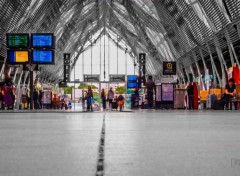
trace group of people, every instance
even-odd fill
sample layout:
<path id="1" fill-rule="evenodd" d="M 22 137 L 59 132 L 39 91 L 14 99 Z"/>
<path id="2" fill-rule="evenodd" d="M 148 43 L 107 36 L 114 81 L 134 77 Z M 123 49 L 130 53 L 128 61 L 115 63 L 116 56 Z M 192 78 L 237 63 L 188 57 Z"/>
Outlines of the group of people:
<path id="1" fill-rule="evenodd" d="M 102 105 L 104 112 L 107 108 L 107 101 L 108 103 L 109 110 L 114 109 L 120 109 L 118 110 L 122 111 L 124 106 L 124 102 L 125 98 L 124 99 L 123 95 L 115 96 L 115 94 L 112 87 L 110 87 L 109 91 L 106 93 L 105 89 L 102 89 L 101 93 L 101 97 Z M 83 107 L 85 103 L 85 99 L 87 102 L 87 111 L 93 111 L 93 105 L 92 107 L 93 101 L 93 91 L 91 87 L 92 86 L 88 86 L 88 89 L 85 96 L 84 95 L 82 99 Z"/>
<path id="2" fill-rule="evenodd" d="M 15 91 L 13 83 L 10 77 L 6 73 L 5 77 L 4 82 L 1 82 L 0 85 L 0 105 L 1 109 L 5 109 L 4 108 L 8 109 L 12 109 L 14 108 L 15 98 L 15 93 L 14 93 Z"/>
<path id="3" fill-rule="evenodd" d="M 225 85 L 225 91 L 222 97 L 221 96 L 221 100 L 225 108 L 225 109 L 229 109 L 229 103 L 230 99 L 235 98 L 237 95 L 236 86 L 235 82 L 233 78 L 231 78 L 227 81 L 229 82 Z M 192 83 L 193 82 L 190 82 L 187 88 L 188 100 L 188 109 L 194 109 L 194 87 Z M 237 103 L 233 103 L 235 104 L 235 109 L 237 109 Z"/>

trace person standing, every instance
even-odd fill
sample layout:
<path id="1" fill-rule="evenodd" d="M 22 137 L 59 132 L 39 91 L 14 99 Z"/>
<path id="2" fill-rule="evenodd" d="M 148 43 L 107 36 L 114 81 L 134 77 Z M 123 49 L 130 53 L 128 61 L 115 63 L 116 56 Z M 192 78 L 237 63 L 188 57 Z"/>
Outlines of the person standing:
<path id="1" fill-rule="evenodd" d="M 85 108 L 85 99 L 86 101 L 85 96 L 86 98 L 85 94 L 85 91 L 86 90 L 82 89 L 82 109 L 84 112 Z"/>
<path id="2" fill-rule="evenodd" d="M 39 95 L 36 89 L 34 89 L 33 96 L 34 105 L 34 109 L 39 109 L 39 103 L 38 105 Z"/>
<path id="3" fill-rule="evenodd" d="M 133 109 L 134 108 L 138 108 L 139 106 L 139 89 L 140 88 L 136 87 L 134 92 L 135 93 L 131 95 L 131 108 Z"/>
<path id="4" fill-rule="evenodd" d="M 114 97 L 114 92 L 111 86 L 110 89 L 108 92 L 107 98 L 109 102 L 109 109 L 112 109 L 112 104 Z"/>
<path id="5" fill-rule="evenodd" d="M 188 100 L 188 105 L 189 109 L 193 109 L 194 105 L 194 85 L 193 87 L 192 82 L 190 82 L 187 88 Z"/>
<path id="6" fill-rule="evenodd" d="M 42 109 L 43 107 L 42 108 L 42 103 L 43 93 L 41 89 L 39 92 L 39 101 L 38 99 L 39 103 L 39 108 Z"/>
<path id="7" fill-rule="evenodd" d="M 231 78 L 228 80 L 228 84 L 226 84 L 225 89 L 224 102 L 225 100 L 226 109 L 230 108 L 228 107 L 229 105 L 229 99 L 235 97 L 236 95 L 236 87 L 235 82 L 233 78 Z M 237 103 L 235 103 L 235 109 L 237 109 Z"/>
<path id="8" fill-rule="evenodd" d="M 155 87 L 156 89 L 155 84 L 155 82 L 153 80 L 151 75 L 149 75 L 148 80 L 146 83 L 147 95 L 147 97 L 149 108 L 152 108 L 153 104 L 153 94 L 155 91 Z"/>
<path id="9" fill-rule="evenodd" d="M 102 89 L 101 96 L 102 102 L 103 110 L 106 110 L 106 94 L 104 89 Z"/>
<path id="10" fill-rule="evenodd" d="M 9 109 L 13 109 L 14 102 L 13 101 L 13 95 L 14 97 L 13 90 L 13 83 L 10 76 L 7 74 L 5 74 L 4 85 L 4 106 Z"/>
<path id="11" fill-rule="evenodd" d="M 87 97 L 86 96 L 87 100 L 87 111 L 88 111 L 92 110 L 90 111 L 94 110 L 92 108 L 92 104 L 93 94 L 91 86 L 88 86 Z"/>

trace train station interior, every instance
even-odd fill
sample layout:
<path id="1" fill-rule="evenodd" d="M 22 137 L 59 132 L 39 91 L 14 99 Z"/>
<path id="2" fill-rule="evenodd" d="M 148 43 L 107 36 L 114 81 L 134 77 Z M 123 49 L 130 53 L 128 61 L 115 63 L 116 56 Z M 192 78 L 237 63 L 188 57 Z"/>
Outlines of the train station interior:
<path id="1" fill-rule="evenodd" d="M 240 176 L 240 170 L 240 12 L 240 0 L 234 0 L 0 0 L 0 175 L 7 176 L 73 176 L 77 175 L 90 176 L 178 176 L 192 175 L 199 176 Z"/>

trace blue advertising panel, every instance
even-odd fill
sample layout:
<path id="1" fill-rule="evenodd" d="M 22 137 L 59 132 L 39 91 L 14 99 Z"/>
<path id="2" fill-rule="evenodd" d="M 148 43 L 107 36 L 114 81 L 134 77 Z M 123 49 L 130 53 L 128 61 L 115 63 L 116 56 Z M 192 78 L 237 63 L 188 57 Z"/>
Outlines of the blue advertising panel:
<path id="1" fill-rule="evenodd" d="M 135 82 L 127 82 L 127 88 L 136 88 L 137 87 L 137 83 Z"/>

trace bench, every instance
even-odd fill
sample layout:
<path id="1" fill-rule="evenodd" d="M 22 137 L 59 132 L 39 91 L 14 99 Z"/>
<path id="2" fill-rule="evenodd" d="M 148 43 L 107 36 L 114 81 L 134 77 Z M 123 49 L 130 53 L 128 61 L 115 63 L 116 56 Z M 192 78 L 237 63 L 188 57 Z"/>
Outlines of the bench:
<path id="1" fill-rule="evenodd" d="M 231 99 L 229 99 L 230 105 L 230 110 L 232 110 L 232 107 L 233 103 L 240 103 L 240 99 L 236 98 L 238 99 L 233 98 Z M 235 109 L 237 108 L 236 106 Z"/>

